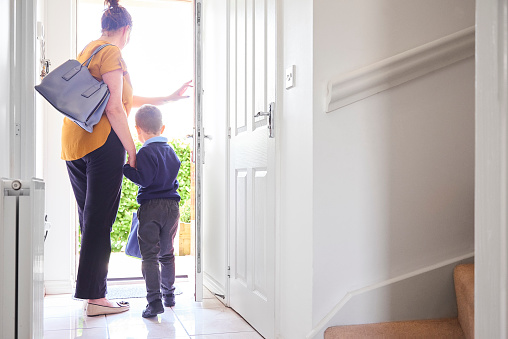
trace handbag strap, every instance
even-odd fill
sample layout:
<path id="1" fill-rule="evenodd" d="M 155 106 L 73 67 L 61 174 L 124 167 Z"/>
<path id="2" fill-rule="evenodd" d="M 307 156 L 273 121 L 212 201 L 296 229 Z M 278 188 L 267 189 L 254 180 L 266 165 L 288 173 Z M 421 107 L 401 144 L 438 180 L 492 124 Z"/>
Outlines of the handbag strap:
<path id="1" fill-rule="evenodd" d="M 99 46 L 86 61 L 82 63 L 82 67 L 83 66 L 89 67 L 88 66 L 92 59 L 95 54 L 96 54 L 105 47 L 108 46 L 112 46 L 112 44 L 104 44 L 100 46 Z"/>

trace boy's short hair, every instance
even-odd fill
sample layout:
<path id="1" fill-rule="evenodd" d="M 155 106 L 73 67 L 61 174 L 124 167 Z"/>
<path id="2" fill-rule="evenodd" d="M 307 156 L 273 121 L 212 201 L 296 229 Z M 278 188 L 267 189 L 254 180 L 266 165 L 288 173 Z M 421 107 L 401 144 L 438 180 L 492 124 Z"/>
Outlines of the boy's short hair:
<path id="1" fill-rule="evenodd" d="M 147 104 L 138 109 L 135 115 L 135 121 L 137 126 L 147 133 L 156 134 L 160 133 L 163 124 L 161 111 L 155 106 Z"/>

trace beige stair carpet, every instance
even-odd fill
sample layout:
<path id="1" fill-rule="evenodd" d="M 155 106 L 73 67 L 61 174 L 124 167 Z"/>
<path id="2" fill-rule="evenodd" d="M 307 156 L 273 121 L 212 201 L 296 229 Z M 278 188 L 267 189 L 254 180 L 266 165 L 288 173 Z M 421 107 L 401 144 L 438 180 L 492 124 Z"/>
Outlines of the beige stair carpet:
<path id="1" fill-rule="evenodd" d="M 424 339 L 432 338 L 461 339 L 465 337 L 457 318 L 451 319 L 421 320 L 414 321 L 392 322 L 373 324 L 357 325 L 341 326 L 328 328 L 325 333 L 324 339 L 364 339 L 411 338 Z"/>
<path id="2" fill-rule="evenodd" d="M 474 264 L 462 264 L 454 268 L 454 282 L 456 294 L 458 311 L 458 318 L 408 321 L 391 322 L 372 324 L 342 326 L 330 327 L 325 332 L 324 339 L 351 339 L 397 338 L 440 338 L 453 339 L 457 338 L 474 339 Z"/>
<path id="3" fill-rule="evenodd" d="M 474 264 L 464 264 L 462 265 L 458 265 L 454 270 L 454 279 L 458 310 L 458 320 L 462 328 L 467 339 L 474 339 Z"/>

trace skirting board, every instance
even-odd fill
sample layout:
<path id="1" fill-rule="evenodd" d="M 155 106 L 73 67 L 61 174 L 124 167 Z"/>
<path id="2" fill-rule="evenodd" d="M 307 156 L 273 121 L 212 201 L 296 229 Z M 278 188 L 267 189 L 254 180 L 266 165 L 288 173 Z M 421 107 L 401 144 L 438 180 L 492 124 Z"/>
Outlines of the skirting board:
<path id="1" fill-rule="evenodd" d="M 48 295 L 68 294 L 72 294 L 74 291 L 74 286 L 72 282 L 73 281 L 67 280 L 69 281 L 61 280 L 46 280 L 45 282 L 44 280 L 45 293 Z"/>
<path id="2" fill-rule="evenodd" d="M 475 55 L 475 27 L 473 26 L 442 38 L 383 60 L 343 75 L 329 82 L 327 92 L 327 112 L 333 111 L 388 89 L 419 77 Z"/>
<path id="3" fill-rule="evenodd" d="M 225 287 L 221 284 L 215 279 L 211 276 L 208 273 L 204 272 L 203 277 L 203 284 L 212 294 L 219 295 L 225 295 Z M 220 297 L 217 298 L 223 303 L 227 302 L 226 301 L 226 300 Z"/>
<path id="4" fill-rule="evenodd" d="M 350 292 L 327 314 L 305 338 L 310 339 L 323 338 L 325 330 L 331 326 L 349 325 L 393 321 L 400 321 L 418 319 L 424 319 L 456 316 L 455 294 L 453 284 L 453 269 L 458 264 L 474 262 L 474 252 L 465 255 L 426 267 L 401 276 Z"/>

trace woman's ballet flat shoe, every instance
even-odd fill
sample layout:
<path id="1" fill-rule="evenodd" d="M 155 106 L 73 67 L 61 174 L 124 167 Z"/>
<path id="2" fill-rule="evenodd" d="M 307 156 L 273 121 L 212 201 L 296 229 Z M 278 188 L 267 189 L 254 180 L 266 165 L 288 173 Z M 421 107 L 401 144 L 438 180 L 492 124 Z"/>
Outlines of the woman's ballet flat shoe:
<path id="1" fill-rule="evenodd" d="M 129 310 L 129 303 L 127 302 L 117 302 L 118 307 L 112 307 L 99 305 L 91 303 L 88 303 L 86 310 L 86 315 L 89 316 L 95 316 L 112 314 L 121 313 Z"/>

